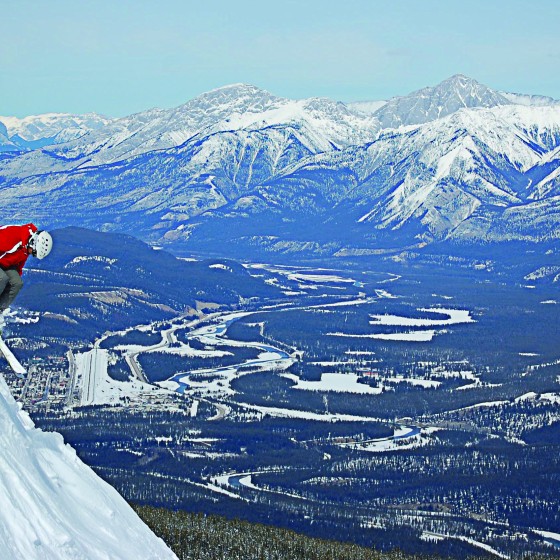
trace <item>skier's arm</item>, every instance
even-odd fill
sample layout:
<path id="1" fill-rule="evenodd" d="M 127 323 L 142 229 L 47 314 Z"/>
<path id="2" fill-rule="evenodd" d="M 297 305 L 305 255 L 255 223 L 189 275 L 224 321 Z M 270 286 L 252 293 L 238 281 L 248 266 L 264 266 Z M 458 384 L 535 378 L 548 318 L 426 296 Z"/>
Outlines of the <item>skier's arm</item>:
<path id="1" fill-rule="evenodd" d="M 27 249 L 30 236 L 34 233 L 38 231 L 38 229 L 33 223 L 29 223 L 24 226 L 21 226 L 24 233 L 23 242 L 23 246 L 26 253 L 24 258 L 20 262 L 16 264 L 16 269 L 21 277 L 23 274 L 23 269 L 25 264 L 27 260 L 28 249 Z"/>

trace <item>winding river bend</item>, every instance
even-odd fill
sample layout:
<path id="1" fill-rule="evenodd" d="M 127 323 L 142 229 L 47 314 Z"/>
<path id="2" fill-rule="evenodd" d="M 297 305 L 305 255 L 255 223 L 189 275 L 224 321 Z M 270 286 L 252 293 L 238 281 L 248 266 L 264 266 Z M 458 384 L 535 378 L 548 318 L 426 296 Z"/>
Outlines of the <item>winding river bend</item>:
<path id="1" fill-rule="evenodd" d="M 235 346 L 256 349 L 259 353 L 257 358 L 247 360 L 237 364 L 215 368 L 202 369 L 196 370 L 196 374 L 206 374 L 214 376 L 222 380 L 229 388 L 229 383 L 235 378 L 244 374 L 239 370 L 253 368 L 262 370 L 277 367 L 288 368 L 295 360 L 287 352 L 271 345 L 255 342 L 242 342 L 231 339 L 224 339 L 225 335 L 230 325 L 241 318 L 251 314 L 246 312 L 243 313 L 228 313 L 214 319 L 218 322 L 198 328 L 187 334 L 187 341 L 192 340 L 208 346 Z M 193 387 L 193 383 L 190 379 L 188 372 L 180 372 L 167 381 L 176 384 L 176 391 L 182 393 Z"/>

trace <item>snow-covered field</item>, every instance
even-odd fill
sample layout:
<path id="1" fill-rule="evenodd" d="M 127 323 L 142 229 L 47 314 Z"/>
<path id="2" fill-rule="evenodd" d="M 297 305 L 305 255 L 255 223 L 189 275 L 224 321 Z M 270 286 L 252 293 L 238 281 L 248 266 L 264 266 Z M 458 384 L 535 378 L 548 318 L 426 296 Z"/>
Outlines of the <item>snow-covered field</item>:
<path id="1" fill-rule="evenodd" d="M 361 334 L 356 334 L 340 332 L 330 332 L 326 335 L 349 338 L 373 339 L 393 341 L 418 342 L 431 342 L 437 332 L 433 330 L 422 330 L 420 331 L 408 331 L 397 333 L 383 333 Z"/>
<path id="2" fill-rule="evenodd" d="M 383 388 L 373 387 L 358 382 L 359 376 L 356 374 L 330 373 L 322 373 L 320 381 L 309 381 L 301 380 L 298 376 L 291 374 L 283 374 L 283 377 L 290 379 L 295 383 L 294 389 L 313 391 L 330 392 L 341 392 L 365 394 L 380 394 Z"/>
<path id="3" fill-rule="evenodd" d="M 370 323 L 373 327 L 386 326 L 411 328 L 416 326 L 420 330 L 405 330 L 401 332 L 382 333 L 360 334 L 348 333 L 340 331 L 326 333 L 330 336 L 353 338 L 366 338 L 390 341 L 419 342 L 431 342 L 435 336 L 449 332 L 444 329 L 425 329 L 422 327 L 447 327 L 453 325 L 469 323 L 475 322 L 468 310 L 444 308 L 422 308 L 417 311 L 427 313 L 435 313 L 441 315 L 447 315 L 447 317 L 442 319 L 416 318 L 387 314 L 383 315 L 372 315 Z"/>
<path id="4" fill-rule="evenodd" d="M 560 545 L 560 533 L 553 532 L 540 530 L 535 530 L 535 533 L 539 534 L 547 539 L 551 540 Z"/>
<path id="5" fill-rule="evenodd" d="M 126 401 L 142 401 L 148 393 L 154 397 L 158 395 L 164 398 L 168 396 L 167 392 L 152 385 L 133 379 L 125 382 L 112 379 L 108 373 L 108 351 L 97 348 L 88 352 L 77 354 L 75 358 L 76 364 L 76 372 L 80 396 L 79 405 L 102 405 L 121 404 Z"/>
<path id="6" fill-rule="evenodd" d="M 428 313 L 435 313 L 441 315 L 447 315 L 447 318 L 443 319 L 413 318 L 387 314 L 385 315 L 372 315 L 370 324 L 374 325 L 414 327 L 423 327 L 446 326 L 464 323 L 470 323 L 474 322 L 468 310 L 459 309 L 437 308 L 422 308 L 418 311 Z"/>

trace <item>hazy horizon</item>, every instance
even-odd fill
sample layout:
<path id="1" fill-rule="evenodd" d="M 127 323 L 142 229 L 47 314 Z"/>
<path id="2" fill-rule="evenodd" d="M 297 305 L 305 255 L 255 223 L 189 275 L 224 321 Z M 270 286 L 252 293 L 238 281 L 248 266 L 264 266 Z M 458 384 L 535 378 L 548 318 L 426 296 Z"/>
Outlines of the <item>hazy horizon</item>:
<path id="1" fill-rule="evenodd" d="M 210 0 L 201 5 L 191 1 L 163 0 L 157 4 L 144 0 L 105 1 L 75 4 L 67 0 L 54 0 L 46 4 L 35 0 L 23 0 L 7 8 L 0 23 L 3 40 L 0 50 L 0 74 L 3 80 L 1 115 L 18 117 L 53 112 L 78 113 L 93 112 L 118 117 L 149 109 L 175 107 L 204 92 L 234 83 L 249 83 L 286 98 L 326 97 L 345 102 L 384 100 L 433 85 L 455 74 L 464 74 L 496 90 L 560 98 L 560 41 L 556 27 L 560 5 L 552 0 L 543 0 L 529 4 L 520 0 L 473 1 L 467 6 L 455 0 L 443 5 L 435 0 L 420 3 L 404 0 L 391 5 L 363 0 L 353 0 L 343 6 L 333 0 L 266 2 L 243 0 L 233 5 L 222 0 Z"/>

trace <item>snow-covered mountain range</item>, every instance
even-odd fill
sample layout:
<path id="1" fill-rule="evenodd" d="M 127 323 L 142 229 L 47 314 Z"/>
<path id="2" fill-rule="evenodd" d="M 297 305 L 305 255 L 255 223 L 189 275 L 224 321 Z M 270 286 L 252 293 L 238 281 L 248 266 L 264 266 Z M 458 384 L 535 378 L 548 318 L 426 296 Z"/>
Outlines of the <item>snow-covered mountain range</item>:
<path id="1" fill-rule="evenodd" d="M 407 245 L 448 239 L 473 242 L 556 239 L 559 229 L 560 104 L 549 98 L 499 92 L 459 74 L 437 85 L 381 104 L 345 104 L 322 98 L 289 101 L 252 86 L 237 84 L 208 92 L 172 110 L 156 109 L 114 120 L 90 115 L 79 120 L 80 136 L 60 121 L 60 131 L 37 116 L 49 137 L 27 136 L 32 142 L 52 142 L 36 149 L 5 147 L 0 160 L 0 201 L 4 221 L 28 221 L 30 217 L 48 227 L 78 224 L 98 229 L 126 231 L 152 241 L 219 250 L 225 243 L 243 250 L 298 251 L 302 248 L 324 254 L 375 250 L 382 243 Z M 1 117 L 0 147 L 24 136 L 23 124 Z"/>
<path id="2" fill-rule="evenodd" d="M 3 378 L 0 375 L 0 480 L 0 502 L 2 506 L 0 514 L 0 547 L 2 558 L 34 560 L 123 559 L 136 558 L 150 560 L 172 559 L 176 557 L 161 540 L 154 535 L 119 494 L 80 460 L 73 449 L 65 444 L 59 434 L 44 432 L 36 428 L 27 413 L 23 412 L 13 398 Z"/>
<path id="3" fill-rule="evenodd" d="M 75 115 L 59 113 L 50 113 L 22 118 L 0 116 L 0 133 L 4 138 L 0 140 L 0 151 L 14 151 L 39 148 L 45 146 L 67 142 L 78 138 L 91 131 L 101 129 L 107 125 L 112 119 L 93 113 L 81 115 Z"/>

